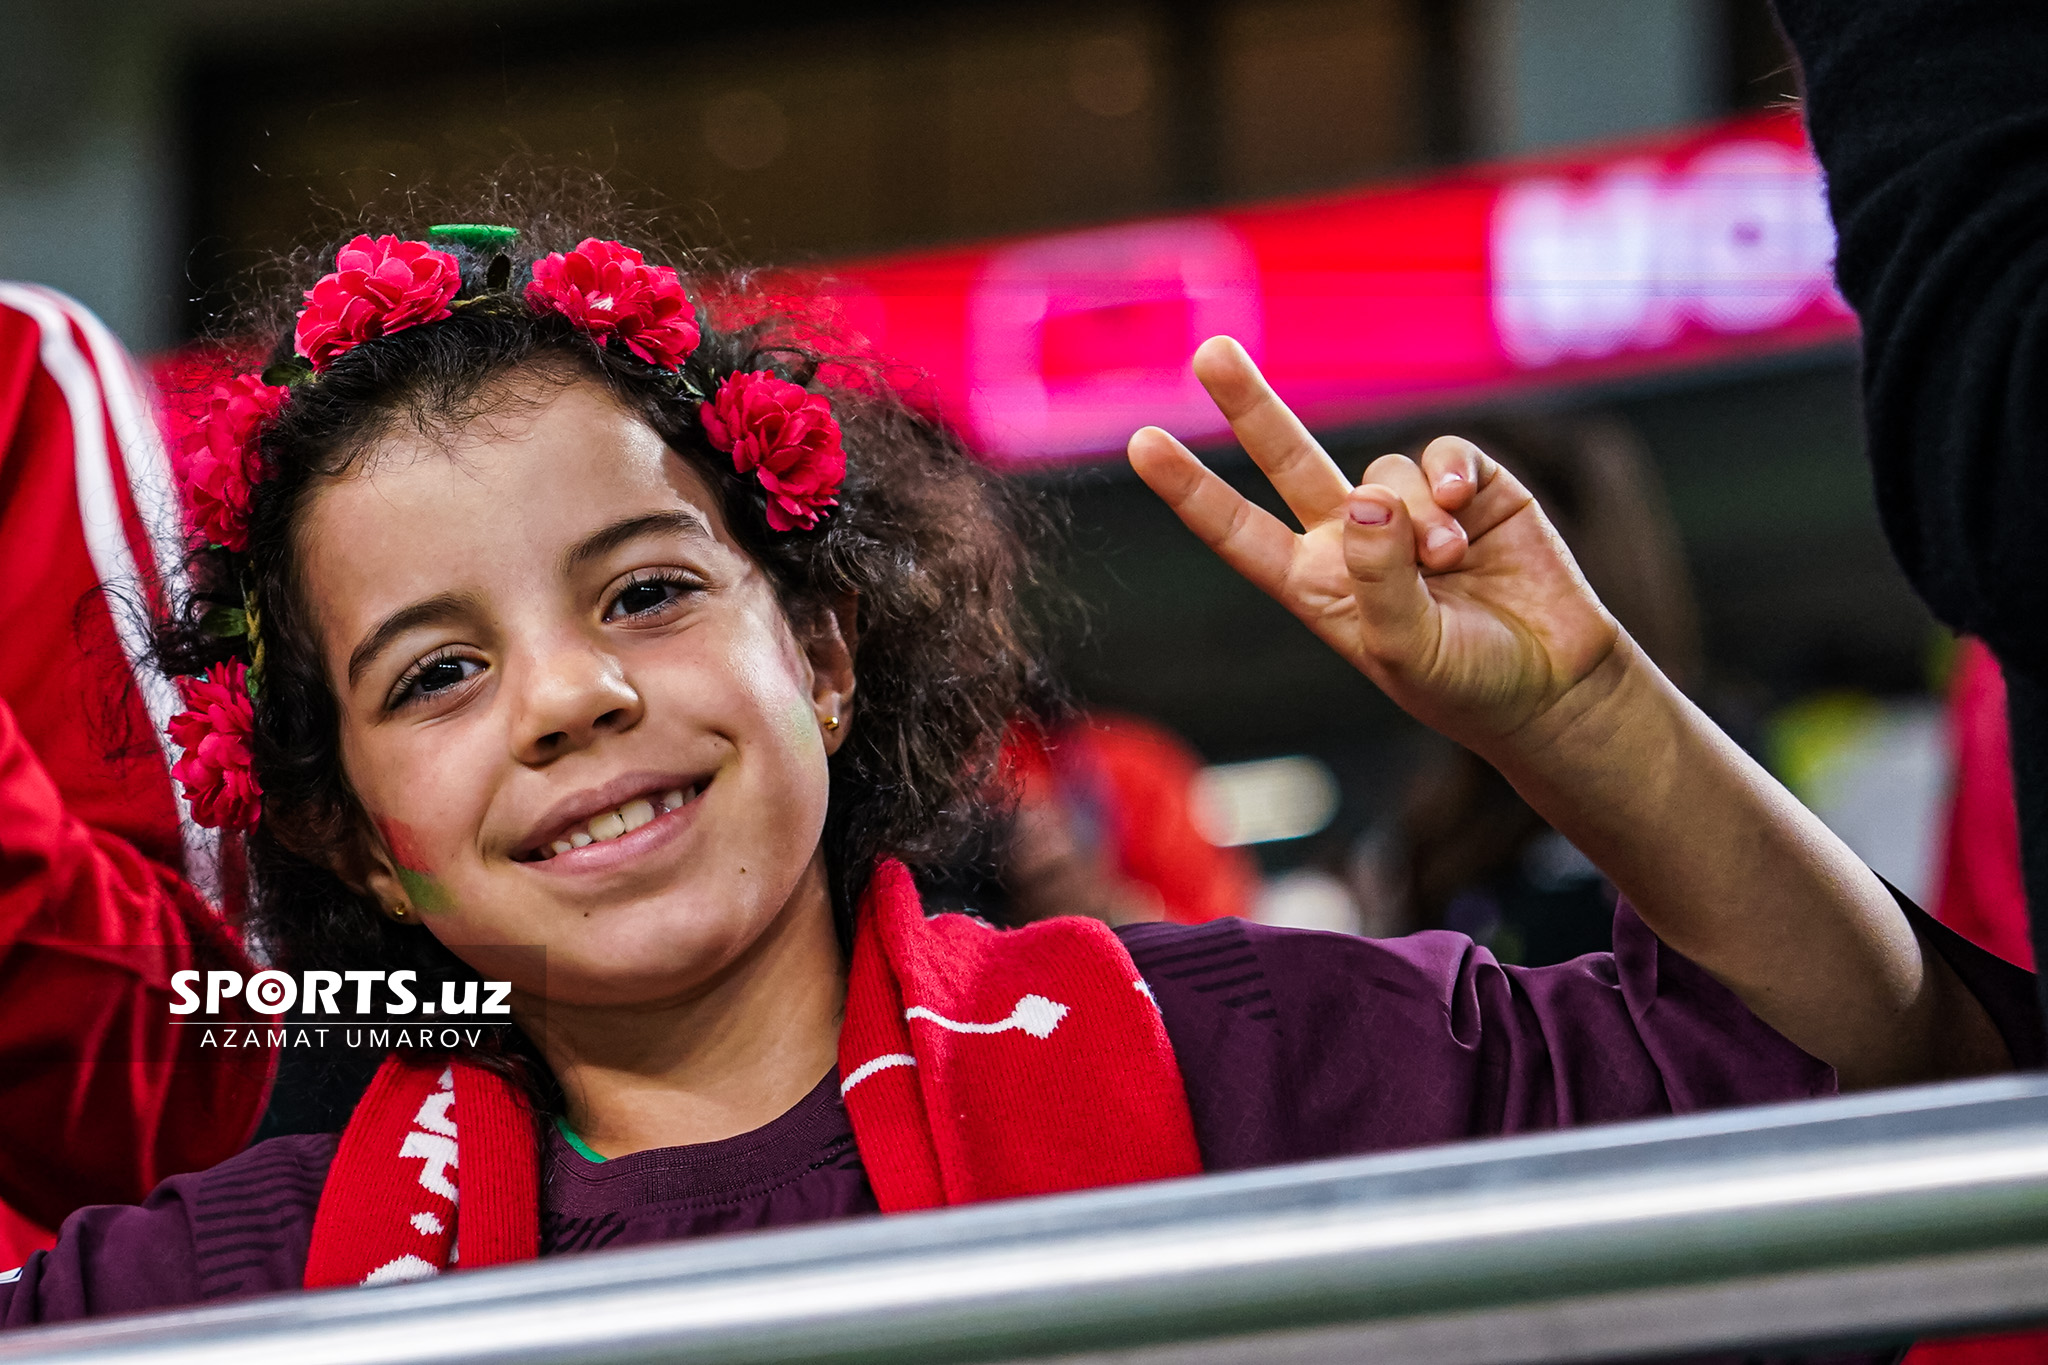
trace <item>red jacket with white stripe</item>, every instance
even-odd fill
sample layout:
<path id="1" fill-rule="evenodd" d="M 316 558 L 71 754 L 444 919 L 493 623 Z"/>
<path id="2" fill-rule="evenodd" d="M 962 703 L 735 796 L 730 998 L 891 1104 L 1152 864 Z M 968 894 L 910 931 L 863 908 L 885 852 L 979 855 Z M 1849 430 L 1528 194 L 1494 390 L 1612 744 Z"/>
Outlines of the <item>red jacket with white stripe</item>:
<path id="1" fill-rule="evenodd" d="M 162 726 L 181 706 L 175 690 L 149 667 L 144 611 L 132 610 L 180 571 L 182 533 L 167 463 L 146 388 L 127 354 L 95 316 L 55 291 L 0 281 L 0 1202 L 0 1269 L 19 1262 L 9 1254 L 83 1204 L 140 1200 L 162 1177 L 215 1164 L 248 1141 L 267 1093 L 270 1059 L 263 1053 L 204 1058 L 169 1022 L 169 974 L 188 967 L 244 967 L 241 950 L 195 885 L 216 892 L 215 841 L 191 823 L 169 774 Z"/>

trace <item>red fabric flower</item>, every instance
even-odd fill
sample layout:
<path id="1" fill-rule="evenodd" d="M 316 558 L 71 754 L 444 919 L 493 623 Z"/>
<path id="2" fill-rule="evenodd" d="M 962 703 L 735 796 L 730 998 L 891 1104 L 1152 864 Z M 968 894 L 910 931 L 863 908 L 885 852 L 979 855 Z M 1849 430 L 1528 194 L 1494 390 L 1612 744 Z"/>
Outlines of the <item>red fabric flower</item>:
<path id="1" fill-rule="evenodd" d="M 296 349 L 318 372 L 359 343 L 450 316 L 449 304 L 460 286 L 459 265 L 453 256 L 421 242 L 403 241 L 388 234 L 375 239 L 360 234 L 337 253 L 335 269 L 305 294 L 306 306 L 299 315 L 296 332 Z"/>
<path id="2" fill-rule="evenodd" d="M 260 811 L 260 788 L 253 773 L 250 740 L 253 729 L 253 707 L 247 688 L 247 669 L 240 660 L 230 660 L 197 679 L 179 679 L 179 685 L 188 709 L 171 720 L 167 732 L 184 753 L 171 770 L 184 789 L 198 825 L 219 828 L 248 828 L 254 824 Z"/>
<path id="3" fill-rule="evenodd" d="M 674 269 L 645 263 L 641 252 L 615 241 L 587 238 L 569 253 L 553 253 L 535 262 L 525 298 L 534 308 L 559 313 L 579 328 L 599 338 L 615 334 L 631 352 L 646 362 L 672 369 L 679 367 L 701 340 L 696 314 Z"/>
<path id="4" fill-rule="evenodd" d="M 768 494 L 766 516 L 772 530 L 813 529 L 836 500 L 844 479 L 846 464 L 841 431 L 826 397 L 765 372 L 743 372 L 727 377 L 711 400 L 700 407 L 700 418 L 712 446 L 732 455 L 737 471 L 754 473 Z"/>
<path id="5" fill-rule="evenodd" d="M 172 455 L 173 468 L 183 493 L 191 525 L 207 542 L 234 551 L 245 551 L 252 485 L 262 477 L 257 442 L 262 426 L 276 415 L 289 393 L 285 388 L 265 384 L 257 376 L 243 374 L 213 386 L 198 420 L 184 435 Z"/>

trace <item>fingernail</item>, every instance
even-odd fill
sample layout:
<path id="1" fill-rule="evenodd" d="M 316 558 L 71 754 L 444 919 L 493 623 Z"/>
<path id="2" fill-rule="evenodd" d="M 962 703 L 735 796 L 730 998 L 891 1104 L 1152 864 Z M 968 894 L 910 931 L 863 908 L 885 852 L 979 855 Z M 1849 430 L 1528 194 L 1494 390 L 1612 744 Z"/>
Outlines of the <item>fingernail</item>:
<path id="1" fill-rule="evenodd" d="M 1464 481 L 1463 476 L 1456 472 L 1447 472 L 1440 477 L 1436 484 L 1436 491 L 1440 493 L 1447 493 L 1459 487 Z"/>
<path id="2" fill-rule="evenodd" d="M 1376 501 L 1362 501 L 1349 504 L 1349 514 L 1352 520 L 1361 525 L 1374 527 L 1386 525 L 1391 519 L 1391 510 L 1383 504 Z"/>
<path id="3" fill-rule="evenodd" d="M 1425 550 L 1433 552 L 1448 547 L 1458 539 L 1456 532 L 1449 527 L 1439 526 L 1428 532 L 1425 538 Z"/>

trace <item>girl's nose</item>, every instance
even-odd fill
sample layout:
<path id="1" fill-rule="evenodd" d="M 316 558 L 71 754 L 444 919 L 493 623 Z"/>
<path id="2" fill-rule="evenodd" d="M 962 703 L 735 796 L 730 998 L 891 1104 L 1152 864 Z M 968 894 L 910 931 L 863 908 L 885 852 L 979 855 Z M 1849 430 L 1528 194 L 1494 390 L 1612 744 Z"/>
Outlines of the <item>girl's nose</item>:
<path id="1" fill-rule="evenodd" d="M 515 757 L 528 764 L 547 763 L 562 754 L 584 748 L 604 734 L 632 729 L 643 713 L 643 701 L 617 658 L 584 642 L 565 643 L 560 647 L 534 653 L 527 659 L 523 683 L 516 688 L 518 705 L 513 734 Z"/>

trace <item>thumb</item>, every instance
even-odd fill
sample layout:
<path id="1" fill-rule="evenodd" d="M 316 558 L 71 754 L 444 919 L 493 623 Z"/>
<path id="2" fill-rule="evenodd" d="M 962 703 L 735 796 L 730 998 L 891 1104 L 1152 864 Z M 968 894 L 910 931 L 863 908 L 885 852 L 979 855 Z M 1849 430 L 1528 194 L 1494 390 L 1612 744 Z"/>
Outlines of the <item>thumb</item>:
<path id="1" fill-rule="evenodd" d="M 1369 485 L 1352 490 L 1345 504 L 1343 551 L 1354 597 L 1360 609 L 1364 646 L 1368 653 L 1398 670 L 1417 662 L 1432 633 L 1436 605 L 1423 580 L 1417 560 L 1414 526 L 1399 495 L 1384 486 Z"/>

